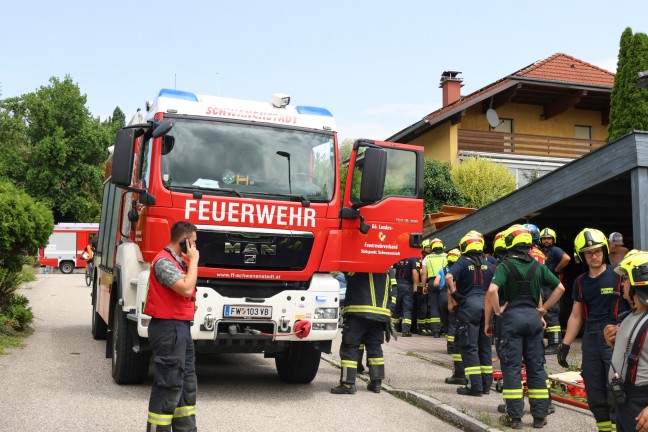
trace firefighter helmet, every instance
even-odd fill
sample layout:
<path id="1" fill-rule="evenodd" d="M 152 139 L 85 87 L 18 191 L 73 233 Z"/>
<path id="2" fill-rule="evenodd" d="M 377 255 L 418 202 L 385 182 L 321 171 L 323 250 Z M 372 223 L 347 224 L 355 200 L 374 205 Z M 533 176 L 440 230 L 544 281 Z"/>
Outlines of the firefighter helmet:
<path id="1" fill-rule="evenodd" d="M 431 246 L 431 240 L 427 239 L 426 239 L 421 242 L 422 247 L 422 251 L 423 250 L 426 248 Z"/>
<path id="2" fill-rule="evenodd" d="M 456 248 L 451 250 L 447 253 L 447 257 L 446 257 L 448 264 L 454 264 L 458 259 L 461 255 L 460 251 Z"/>
<path id="3" fill-rule="evenodd" d="M 506 245 L 504 237 L 504 231 L 497 233 L 494 240 L 493 247 L 494 252 L 498 253 L 499 254 L 505 254 L 506 252 Z"/>
<path id="4" fill-rule="evenodd" d="M 444 245 L 442 241 L 443 240 L 437 239 L 439 238 L 435 238 L 431 240 L 431 248 L 433 252 L 442 252 L 444 249 Z"/>
<path id="5" fill-rule="evenodd" d="M 645 305 L 648 305 L 648 252 L 632 250 L 625 256 L 615 269 L 615 272 L 625 277 L 630 281 L 631 289 L 630 293 L 631 297 L 636 294 L 641 302 Z"/>
<path id="6" fill-rule="evenodd" d="M 574 256 L 577 263 L 585 262 L 583 252 L 599 248 L 603 248 L 605 253 L 609 254 L 609 248 L 607 238 L 600 230 L 591 228 L 585 228 L 577 235 L 574 241 Z"/>
<path id="7" fill-rule="evenodd" d="M 540 232 L 539 228 L 536 225 L 528 223 L 523 225 L 530 231 L 532 238 L 533 242 L 537 242 L 540 238 Z"/>
<path id="8" fill-rule="evenodd" d="M 462 255 L 469 252 L 482 252 L 484 245 L 484 240 L 483 235 L 476 231 L 469 231 L 465 236 L 461 238 L 459 245 L 459 249 Z"/>
<path id="9" fill-rule="evenodd" d="M 530 230 L 523 225 L 515 224 L 510 227 L 503 232 L 506 248 L 510 249 L 517 246 L 527 246 L 527 247 L 532 245 L 532 236 Z"/>
<path id="10" fill-rule="evenodd" d="M 547 228 L 542 229 L 540 232 L 540 238 L 544 238 L 548 237 L 553 238 L 554 245 L 557 241 L 557 237 L 555 231 L 552 229 L 547 227 Z"/>

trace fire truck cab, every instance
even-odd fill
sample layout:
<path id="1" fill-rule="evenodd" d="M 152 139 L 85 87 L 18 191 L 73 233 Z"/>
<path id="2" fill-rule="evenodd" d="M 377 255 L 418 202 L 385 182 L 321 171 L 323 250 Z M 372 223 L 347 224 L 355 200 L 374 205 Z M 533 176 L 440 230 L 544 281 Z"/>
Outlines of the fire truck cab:
<path id="1" fill-rule="evenodd" d="M 423 207 L 423 155 L 421 147 L 368 140 L 358 140 L 344 169 L 349 173 L 341 186 L 342 165 L 338 159 L 337 131 L 329 110 L 308 106 L 291 106 L 289 95 L 276 95 L 267 103 L 200 95 L 163 88 L 139 118 L 118 132 L 104 188 L 98 247 L 96 254 L 97 271 L 92 297 L 92 335 L 97 339 L 107 338 L 107 355 L 112 358 L 112 374 L 116 383 L 138 383 L 147 378 L 150 354 L 146 336 L 150 317 L 143 313 L 151 261 L 169 243 L 172 224 L 183 219 L 198 226 L 197 248 L 200 252 L 195 319 L 191 330 L 198 352 L 250 352 L 274 358 L 279 378 L 290 383 L 310 383 L 318 371 L 321 352 L 329 352 L 338 331 L 339 284 L 330 271 L 385 272 L 397 260 L 420 253 Z M 305 338 L 294 330 L 308 320 L 312 329 Z"/>

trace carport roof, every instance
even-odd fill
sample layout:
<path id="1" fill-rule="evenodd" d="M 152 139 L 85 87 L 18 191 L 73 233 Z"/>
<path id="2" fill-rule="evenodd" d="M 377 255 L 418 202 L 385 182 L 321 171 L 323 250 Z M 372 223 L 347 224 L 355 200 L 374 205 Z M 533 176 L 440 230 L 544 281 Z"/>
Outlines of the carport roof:
<path id="1" fill-rule="evenodd" d="M 646 214 L 648 196 L 642 196 L 646 191 L 646 184 L 648 161 L 648 132 L 635 131 L 559 168 L 554 171 L 434 233 L 433 236 L 441 238 L 446 246 L 457 245 L 461 237 L 471 230 L 476 230 L 487 236 L 487 249 L 491 248 L 493 235 L 514 223 L 533 223 L 541 229 L 548 226 L 558 232 L 559 242 L 565 250 L 569 250 L 576 234 L 585 227 L 597 228 L 608 234 L 614 231 L 622 232 L 627 247 L 633 246 L 632 239 L 635 235 L 634 247 L 648 247 L 646 236 L 647 225 Z"/>

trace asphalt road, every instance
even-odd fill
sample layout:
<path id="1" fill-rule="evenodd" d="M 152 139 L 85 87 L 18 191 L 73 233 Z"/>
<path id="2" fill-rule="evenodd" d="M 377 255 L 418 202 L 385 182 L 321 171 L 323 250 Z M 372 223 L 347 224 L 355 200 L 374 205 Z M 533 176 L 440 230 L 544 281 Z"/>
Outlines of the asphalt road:
<path id="1" fill-rule="evenodd" d="M 151 375 L 144 385 L 120 386 L 113 383 L 110 373 L 110 359 L 105 359 L 105 342 L 92 340 L 90 329 L 90 288 L 85 286 L 82 274 L 38 275 L 38 280 L 29 284 L 21 292 L 28 297 L 35 315 L 34 334 L 26 340 L 25 348 L 10 350 L 8 355 L 0 357 L 0 430 L 24 432 L 63 431 L 145 431 Z M 197 409 L 199 431 L 391 431 L 404 430 L 450 431 L 459 430 L 422 410 L 387 393 L 376 394 L 368 392 L 360 380 L 358 395 L 330 395 L 329 390 L 338 380 L 339 370 L 323 360 L 317 378 L 309 385 L 292 386 L 284 384 L 277 378 L 273 361 L 257 354 L 199 356 L 197 363 L 199 389 Z"/>

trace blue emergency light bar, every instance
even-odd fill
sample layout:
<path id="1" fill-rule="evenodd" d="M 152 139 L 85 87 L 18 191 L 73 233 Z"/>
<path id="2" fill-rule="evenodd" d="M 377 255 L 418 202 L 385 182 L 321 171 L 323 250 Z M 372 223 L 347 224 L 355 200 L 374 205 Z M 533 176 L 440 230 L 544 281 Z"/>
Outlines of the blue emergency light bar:
<path id="1" fill-rule="evenodd" d="M 296 111 L 300 114 L 309 115 L 315 115 L 322 116 L 333 117 L 331 113 L 327 109 L 318 107 L 304 106 L 297 106 L 295 107 Z"/>
<path id="2" fill-rule="evenodd" d="M 164 88 L 159 91 L 158 97 L 166 97 L 197 102 L 198 102 L 197 96 L 193 93 L 179 90 L 171 89 L 166 89 Z"/>

